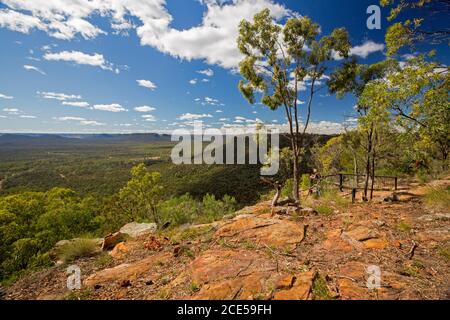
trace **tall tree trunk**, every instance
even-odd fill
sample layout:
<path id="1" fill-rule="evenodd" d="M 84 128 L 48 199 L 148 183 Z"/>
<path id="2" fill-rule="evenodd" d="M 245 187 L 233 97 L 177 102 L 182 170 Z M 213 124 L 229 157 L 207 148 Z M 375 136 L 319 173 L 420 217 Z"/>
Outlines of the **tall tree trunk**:
<path id="1" fill-rule="evenodd" d="M 375 130 L 374 137 L 375 135 L 374 140 L 372 148 L 372 183 L 370 187 L 370 200 L 374 199 L 373 198 L 373 190 L 375 183 L 375 169 L 376 153 L 376 147 L 378 136 L 377 137 L 377 133 Z"/>
<path id="2" fill-rule="evenodd" d="M 376 150 L 374 145 L 372 154 L 371 177 L 372 181 L 371 182 L 370 201 L 371 200 L 373 199 L 373 195 L 375 179 L 375 168 L 376 154 Z"/>
<path id="3" fill-rule="evenodd" d="M 298 154 L 296 154 L 294 155 L 293 174 L 293 197 L 294 201 L 298 204 L 300 204 L 299 189 L 299 167 L 298 169 L 299 162 L 299 158 Z"/>
<path id="4" fill-rule="evenodd" d="M 366 158 L 365 179 L 363 198 L 364 201 L 368 201 L 368 188 L 369 184 L 370 170 L 371 166 L 370 163 L 371 161 L 372 145 L 373 127 L 371 127 L 368 134 L 367 139 L 367 143 Z"/>

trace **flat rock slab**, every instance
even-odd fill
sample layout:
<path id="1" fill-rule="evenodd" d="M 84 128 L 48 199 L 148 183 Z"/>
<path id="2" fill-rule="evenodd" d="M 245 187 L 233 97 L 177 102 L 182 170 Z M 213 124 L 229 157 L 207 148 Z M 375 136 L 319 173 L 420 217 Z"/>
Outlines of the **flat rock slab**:
<path id="1" fill-rule="evenodd" d="M 363 241 L 379 237 L 377 231 L 372 228 L 360 225 L 353 228 L 348 231 L 344 232 L 343 235 L 357 241 Z"/>
<path id="2" fill-rule="evenodd" d="M 208 250 L 206 251 L 192 262 L 189 268 L 191 273 L 193 282 L 199 284 L 206 283 L 243 276 L 249 275 L 256 272 L 273 272 L 276 268 L 276 262 L 268 258 L 268 256 L 260 254 L 258 252 L 250 250 L 226 250 L 220 249 L 218 250 Z"/>
<path id="3" fill-rule="evenodd" d="M 154 233 L 157 229 L 157 227 L 156 223 L 140 223 L 132 222 L 123 226 L 120 230 L 120 232 L 134 238 L 145 235 Z"/>
<path id="4" fill-rule="evenodd" d="M 287 288 L 279 291 L 274 294 L 273 299 L 276 300 L 306 300 L 311 299 L 312 288 L 314 280 L 318 273 L 314 270 L 309 271 L 297 274 L 292 279 L 291 285 Z"/>
<path id="5" fill-rule="evenodd" d="M 416 237 L 419 241 L 434 242 L 439 242 L 439 243 L 443 242 L 450 241 L 450 228 L 448 227 L 443 227 L 441 228 L 428 230 L 420 232 L 417 233 Z"/>
<path id="6" fill-rule="evenodd" d="M 268 247 L 284 250 L 294 250 L 297 246 L 304 238 L 304 226 L 298 223 L 289 220 L 269 219 L 265 219 L 257 217 L 253 217 L 249 218 L 243 218 L 234 221 L 221 227 L 215 234 L 216 237 L 225 238 L 232 242 L 250 242 L 258 246 L 270 246 Z"/>
<path id="7" fill-rule="evenodd" d="M 309 299 L 316 271 L 304 272 L 294 275 L 290 274 L 285 271 L 278 272 L 276 262 L 268 257 L 267 255 L 247 250 L 234 250 L 221 249 L 206 251 L 199 257 L 192 262 L 190 268 L 190 275 L 191 281 L 201 287 L 200 291 L 191 298 L 197 300 L 213 299 L 214 300 L 232 299 L 251 300 L 255 299 L 300 300 Z"/>
<path id="8" fill-rule="evenodd" d="M 162 263 L 165 263 L 173 256 L 169 253 L 159 253 L 148 257 L 138 262 L 129 264 L 128 263 L 122 264 L 112 268 L 105 269 L 94 274 L 90 276 L 84 281 L 84 285 L 90 287 L 94 286 L 97 284 L 107 283 L 119 281 L 121 282 L 127 280 L 132 281 L 137 279 L 140 277 L 148 276 L 154 268 Z"/>

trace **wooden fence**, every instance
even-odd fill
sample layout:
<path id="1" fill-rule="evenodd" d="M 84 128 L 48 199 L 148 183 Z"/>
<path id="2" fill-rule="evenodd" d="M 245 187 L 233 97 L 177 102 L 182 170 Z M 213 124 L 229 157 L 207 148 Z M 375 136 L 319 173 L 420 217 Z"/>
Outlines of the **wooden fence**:
<path id="1" fill-rule="evenodd" d="M 351 190 L 352 194 L 352 202 L 356 201 L 355 200 L 357 190 L 363 190 L 365 182 L 366 176 L 358 174 L 359 175 L 352 174 L 338 173 L 340 174 L 328 175 L 322 177 L 322 181 L 329 183 L 338 187 L 341 192 L 345 190 Z M 374 176 L 374 191 L 398 191 L 398 177 L 394 176 Z M 372 184 L 371 176 L 369 177 L 369 181 L 368 188 L 370 191 Z"/>

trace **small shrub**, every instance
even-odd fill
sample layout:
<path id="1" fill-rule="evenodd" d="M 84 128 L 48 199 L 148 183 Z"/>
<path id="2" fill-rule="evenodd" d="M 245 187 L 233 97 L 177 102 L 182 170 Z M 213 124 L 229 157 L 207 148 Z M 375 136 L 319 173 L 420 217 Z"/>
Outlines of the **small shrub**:
<path id="1" fill-rule="evenodd" d="M 398 225 L 397 227 L 399 231 L 406 232 L 410 232 L 412 228 L 409 224 L 404 221 L 401 221 Z"/>
<path id="2" fill-rule="evenodd" d="M 64 297 L 64 300 L 89 300 L 92 294 L 92 291 L 89 289 L 86 289 L 82 290 L 77 290 L 71 291 L 68 295 Z"/>
<path id="3" fill-rule="evenodd" d="M 94 255 L 98 251 L 97 244 L 95 240 L 89 239 L 77 239 L 59 248 L 57 255 L 59 260 L 63 261 L 64 263 L 68 263 L 77 259 Z"/>
<path id="4" fill-rule="evenodd" d="M 292 179 L 288 179 L 284 184 L 284 185 L 281 191 L 281 197 L 283 198 L 287 198 L 285 197 L 291 198 L 293 193 L 293 181 Z"/>
<path id="5" fill-rule="evenodd" d="M 319 275 L 314 279 L 312 289 L 314 300 L 328 300 L 332 299 L 332 297 L 329 291 L 327 284 L 325 280 L 322 276 Z"/>
<path id="6" fill-rule="evenodd" d="M 430 181 L 430 177 L 428 173 L 424 170 L 420 170 L 416 173 L 416 177 L 419 182 L 419 183 L 424 184 Z"/>
<path id="7" fill-rule="evenodd" d="M 450 206 L 450 187 L 444 188 L 446 187 L 429 187 L 424 197 L 424 200 L 427 206 L 437 210 L 449 210 Z"/>
<path id="8" fill-rule="evenodd" d="M 450 247 L 440 247 L 438 253 L 439 251 L 439 253 L 442 257 L 448 261 L 450 261 Z"/>
<path id="9" fill-rule="evenodd" d="M 308 189 L 312 186 L 310 186 L 310 181 L 309 177 L 311 177 L 307 174 L 303 174 L 301 178 L 301 189 L 304 190 L 310 190 Z"/>
<path id="10" fill-rule="evenodd" d="M 113 261 L 113 259 L 107 252 L 103 253 L 97 258 L 95 262 L 95 266 L 98 268 L 103 269 L 111 265 Z"/>
<path id="11" fill-rule="evenodd" d="M 175 197 L 165 201 L 160 205 L 160 210 L 163 222 L 170 222 L 172 227 L 177 226 L 191 222 L 196 219 L 199 213 L 199 206 L 198 202 L 193 199 L 188 193 L 184 195 L 179 197 Z"/>
<path id="12" fill-rule="evenodd" d="M 331 215 L 334 212 L 333 208 L 330 207 L 326 205 L 320 205 L 315 208 L 315 209 L 318 213 L 322 215 L 327 216 Z"/>
<path id="13" fill-rule="evenodd" d="M 199 291 L 200 289 L 199 285 L 195 284 L 197 283 L 192 282 L 189 287 L 189 289 L 191 293 L 195 293 Z"/>

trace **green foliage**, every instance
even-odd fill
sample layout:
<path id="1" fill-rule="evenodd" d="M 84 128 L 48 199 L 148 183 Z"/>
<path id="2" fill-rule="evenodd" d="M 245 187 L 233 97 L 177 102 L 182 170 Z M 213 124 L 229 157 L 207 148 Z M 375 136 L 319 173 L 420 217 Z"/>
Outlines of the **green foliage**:
<path id="1" fill-rule="evenodd" d="M 84 257 L 88 257 L 93 255 L 99 252 L 98 249 L 98 245 L 95 240 L 89 239 L 76 239 L 58 248 L 57 256 L 59 260 L 63 261 L 65 263 L 69 263 L 77 259 Z"/>
<path id="2" fill-rule="evenodd" d="M 446 260 L 449 262 L 450 260 L 450 246 L 443 246 L 438 249 L 439 254 Z"/>
<path id="3" fill-rule="evenodd" d="M 399 231 L 406 232 L 406 233 L 410 232 L 412 228 L 411 225 L 404 221 L 401 221 L 397 226 L 397 227 Z"/>
<path id="4" fill-rule="evenodd" d="M 96 258 L 95 262 L 95 266 L 100 269 L 104 269 L 111 265 L 114 261 L 114 260 L 109 253 L 105 252 L 103 252 Z"/>
<path id="5" fill-rule="evenodd" d="M 310 186 L 310 175 L 308 174 L 302 174 L 301 185 L 301 189 L 304 190 L 310 190 L 308 189 L 312 186 Z"/>
<path id="6" fill-rule="evenodd" d="M 170 222 L 172 226 L 176 226 L 180 225 L 185 224 L 194 220 L 198 216 L 200 209 L 199 204 L 190 194 L 186 194 L 179 197 L 174 197 L 167 200 L 161 203 L 160 208 L 161 215 L 164 222 Z"/>
<path id="7" fill-rule="evenodd" d="M 314 279 L 312 287 L 313 299 L 316 300 L 331 300 L 332 298 L 326 282 L 324 278 L 319 275 Z"/>
<path id="8" fill-rule="evenodd" d="M 0 280 L 4 280 L 19 270 L 49 265 L 50 261 L 47 253 L 58 240 L 65 239 L 70 239 L 83 234 L 95 232 L 99 226 L 96 219 L 100 209 L 92 198 L 81 199 L 71 190 L 59 188 L 55 188 L 45 192 L 26 192 L 0 198 L 0 237 L 2 241 L 0 248 Z"/>
<path id="9" fill-rule="evenodd" d="M 216 200 L 215 195 L 206 194 L 202 200 L 200 212 L 196 220 L 201 223 L 207 223 L 212 222 L 219 219 L 225 215 L 235 212 L 236 203 L 235 199 L 229 196 L 224 196 L 223 200 Z"/>
<path id="10" fill-rule="evenodd" d="M 158 207 L 163 197 L 163 187 L 161 183 L 161 174 L 158 172 L 152 172 L 148 170 L 144 164 L 140 164 L 132 168 L 131 173 L 131 177 L 126 186 L 121 189 L 118 194 L 118 200 L 117 205 L 135 220 L 150 220 L 160 225 L 160 217 L 158 211 Z"/>
<path id="11" fill-rule="evenodd" d="M 424 197 L 424 202 L 425 200 L 426 205 L 436 210 L 445 211 L 447 211 L 450 207 L 450 187 L 429 187 Z"/>
<path id="12" fill-rule="evenodd" d="M 386 77 L 388 81 L 371 81 L 365 87 L 360 98 L 360 104 L 364 106 L 377 106 L 371 108 L 375 111 L 366 117 L 380 119 L 380 115 L 384 117 L 391 115 L 396 121 L 396 125 L 401 126 L 404 131 L 404 143 L 409 143 L 414 159 L 423 163 L 428 163 L 431 157 L 440 159 L 444 170 L 447 165 L 450 146 L 450 110 L 449 93 L 450 77 L 447 68 L 435 62 L 427 62 L 424 56 L 419 56 L 408 61 L 400 72 L 396 71 L 389 72 Z"/>
<path id="13" fill-rule="evenodd" d="M 321 215 L 328 216 L 332 215 L 334 211 L 333 208 L 330 207 L 324 204 L 321 204 L 317 206 L 316 205 L 315 210 Z"/>
<path id="14" fill-rule="evenodd" d="M 255 15 L 252 21 L 242 20 L 239 26 L 238 47 L 244 58 L 239 65 L 239 70 L 244 79 L 239 82 L 239 89 L 245 98 L 252 104 L 256 102 L 256 98 L 260 96 L 260 102 L 272 110 L 283 108 L 289 123 L 289 136 L 292 155 L 291 159 L 293 164 L 291 174 L 293 181 L 293 198 L 298 201 L 299 175 L 298 166 L 303 147 L 303 140 L 310 118 L 312 101 L 319 81 L 323 78 L 330 62 L 336 53 L 347 59 L 350 47 L 348 34 L 345 29 L 335 29 L 329 35 L 319 38 L 321 28 L 309 18 L 305 16 L 288 19 L 283 27 L 273 21 L 270 10 L 265 9 Z M 310 80 L 310 90 L 306 90 L 307 110 L 307 119 L 303 132 L 300 132 L 298 103 L 301 84 Z"/>
<path id="15" fill-rule="evenodd" d="M 380 4 L 385 7 L 390 7 L 390 14 L 387 21 L 392 21 L 398 18 L 401 13 L 407 13 L 408 20 L 398 22 L 388 27 L 385 38 L 389 55 L 396 54 L 402 47 L 407 46 L 414 48 L 417 43 L 425 43 L 432 45 L 443 43 L 448 43 L 449 37 L 447 31 L 436 26 L 433 20 L 446 19 L 448 14 L 447 1 L 443 0 L 380 0 Z M 416 18 L 414 12 L 418 14 Z"/>

